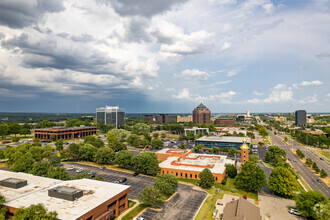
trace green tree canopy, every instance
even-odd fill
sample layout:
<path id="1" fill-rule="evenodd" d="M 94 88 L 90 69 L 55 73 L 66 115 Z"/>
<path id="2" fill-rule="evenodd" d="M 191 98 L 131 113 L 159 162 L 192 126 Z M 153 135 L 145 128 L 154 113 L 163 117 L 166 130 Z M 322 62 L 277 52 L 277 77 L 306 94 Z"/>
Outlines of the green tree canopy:
<path id="1" fill-rule="evenodd" d="M 18 172 L 23 172 L 28 173 L 32 168 L 33 164 L 35 161 L 30 153 L 27 153 L 27 154 L 20 156 L 18 160 L 15 161 L 13 165 L 10 169 L 11 171 Z"/>
<path id="2" fill-rule="evenodd" d="M 116 144 L 117 142 L 118 144 L 118 140 L 115 134 L 109 131 L 106 136 L 106 140 L 109 146 L 112 146 Z"/>
<path id="3" fill-rule="evenodd" d="M 128 132 L 126 130 L 122 129 L 112 129 L 111 132 L 116 136 L 118 141 L 122 142 L 125 141 L 128 135 Z"/>
<path id="4" fill-rule="evenodd" d="M 283 196 L 288 196 L 290 197 L 295 195 L 295 194 L 299 189 L 299 184 L 297 180 L 295 175 L 294 175 L 287 169 L 281 166 L 279 166 L 272 170 L 271 174 L 269 178 L 269 188 L 274 190 L 274 192 Z"/>
<path id="5" fill-rule="evenodd" d="M 16 135 L 20 133 L 21 127 L 18 123 L 12 123 L 14 124 L 10 124 L 9 128 L 9 132 L 12 134 L 14 134 L 16 138 Z"/>
<path id="6" fill-rule="evenodd" d="M 63 140 L 61 139 L 59 140 L 58 140 L 55 142 L 56 150 L 60 151 L 63 150 Z"/>
<path id="7" fill-rule="evenodd" d="M 3 138 L 7 135 L 9 134 L 9 128 L 8 124 L 4 123 L 2 124 L 0 124 L 0 136 Z"/>
<path id="8" fill-rule="evenodd" d="M 158 189 L 157 189 L 153 187 L 145 187 L 142 192 L 142 193 L 138 195 L 138 200 L 142 203 L 147 206 L 155 206 L 159 204 L 164 204 L 164 199 L 163 201 L 162 196 Z"/>
<path id="9" fill-rule="evenodd" d="M 205 188 L 209 188 L 214 185 L 215 182 L 214 177 L 209 169 L 205 168 L 207 169 L 204 169 L 200 174 L 199 172 L 199 177 L 201 181 L 201 187 Z"/>
<path id="10" fill-rule="evenodd" d="M 114 162 L 119 165 L 123 167 L 127 165 L 131 165 L 132 157 L 133 159 L 133 154 L 130 152 L 126 150 L 121 150 L 123 151 L 120 151 L 116 154 Z"/>
<path id="11" fill-rule="evenodd" d="M 164 144 L 162 140 L 158 139 L 153 139 L 151 142 L 151 147 L 152 145 L 153 149 L 162 149 L 164 146 Z"/>
<path id="12" fill-rule="evenodd" d="M 226 175 L 231 178 L 235 178 L 237 174 L 237 169 L 234 165 L 230 164 L 226 164 Z"/>
<path id="13" fill-rule="evenodd" d="M 146 153 L 143 153 L 133 156 L 131 163 L 132 167 L 137 171 L 152 175 L 154 175 L 158 173 L 159 167 L 158 159 L 155 153 L 148 152 L 144 152 Z"/>
<path id="14" fill-rule="evenodd" d="M 160 193 L 165 196 L 169 196 L 173 194 L 175 192 L 175 188 L 179 187 L 178 186 L 178 181 L 176 177 L 168 174 L 165 174 L 161 175 L 157 175 L 157 179 L 155 183 L 154 182 L 154 187 L 159 190 Z"/>
<path id="15" fill-rule="evenodd" d="M 236 176 L 235 181 L 235 185 L 238 187 L 247 191 L 256 192 L 266 185 L 266 176 L 263 170 L 259 167 L 255 161 L 251 160 L 250 160 L 241 165 L 241 172 Z"/>
<path id="16" fill-rule="evenodd" d="M 70 180 L 71 178 L 67 172 L 65 168 L 59 167 L 50 167 L 48 170 L 47 177 L 56 179 L 65 180 Z"/>
<path id="17" fill-rule="evenodd" d="M 5 217 L 7 210 L 6 208 L 2 206 L 3 204 L 4 202 L 5 204 L 5 198 L 0 192 L 0 219 L 5 219 Z"/>
<path id="18" fill-rule="evenodd" d="M 295 200 L 297 209 L 301 212 L 302 216 L 307 217 L 314 218 L 312 219 L 317 219 L 317 215 L 315 211 L 314 210 L 316 204 L 325 204 L 329 201 L 327 199 L 321 192 L 317 191 L 309 191 L 307 192 L 303 192 L 297 196 Z"/>
<path id="19" fill-rule="evenodd" d="M 110 148 L 106 147 L 102 147 L 98 149 L 95 155 L 95 162 L 99 164 L 105 164 L 109 162 L 114 160 L 115 156 L 115 152 Z"/>
<path id="20" fill-rule="evenodd" d="M 233 156 L 237 153 L 238 153 L 236 149 L 232 147 L 232 148 L 229 149 L 229 155 L 232 156 Z"/>
<path id="21" fill-rule="evenodd" d="M 145 132 L 148 132 L 148 134 L 151 130 L 150 126 L 146 124 L 142 123 L 138 123 L 134 125 L 133 128 L 133 133 L 135 133 L 141 135 Z"/>
<path id="22" fill-rule="evenodd" d="M 49 162 L 49 163 L 53 165 L 61 163 L 61 159 L 58 155 L 54 154 L 51 156 L 50 155 Z"/>
<path id="23" fill-rule="evenodd" d="M 48 171 L 51 166 L 48 162 L 36 162 L 38 163 L 34 163 L 31 170 L 28 172 L 34 175 L 47 177 Z"/>
<path id="24" fill-rule="evenodd" d="M 270 146 L 265 156 L 265 162 L 272 164 L 273 166 L 277 166 L 280 163 L 282 163 L 286 161 L 286 152 L 282 149 L 277 146 Z"/>
<path id="25" fill-rule="evenodd" d="M 71 143 L 68 147 L 66 151 L 66 156 L 69 160 L 73 160 L 75 161 L 79 160 L 79 150 L 80 146 L 79 145 L 75 143 Z"/>
<path id="26" fill-rule="evenodd" d="M 97 148 L 103 147 L 104 146 L 104 142 L 100 139 L 95 136 L 88 136 L 84 138 L 84 144 L 90 144 Z"/>
<path id="27" fill-rule="evenodd" d="M 84 144 L 86 145 L 82 145 L 79 149 L 79 156 L 81 160 L 88 161 L 94 161 L 95 156 L 98 149 L 99 148 L 92 146 L 94 145 L 88 144 Z"/>
<path id="28" fill-rule="evenodd" d="M 136 134 L 130 134 L 132 135 L 128 136 L 127 141 L 130 145 L 134 147 L 139 147 L 137 146 L 141 145 L 141 141 L 139 136 Z"/>
<path id="29" fill-rule="evenodd" d="M 55 211 L 49 212 L 46 209 L 43 204 L 38 204 L 36 205 L 32 205 L 26 208 L 21 208 L 17 209 L 14 215 L 15 219 L 26 220 L 32 220 L 30 219 L 39 220 L 59 220 Z"/>

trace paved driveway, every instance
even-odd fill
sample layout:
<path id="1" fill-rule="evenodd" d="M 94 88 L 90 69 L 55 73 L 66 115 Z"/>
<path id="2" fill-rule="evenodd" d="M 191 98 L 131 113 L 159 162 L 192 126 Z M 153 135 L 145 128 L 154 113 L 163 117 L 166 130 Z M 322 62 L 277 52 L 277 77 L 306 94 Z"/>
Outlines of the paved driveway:
<path id="1" fill-rule="evenodd" d="M 161 210 L 148 209 L 141 214 L 142 217 L 148 220 L 168 219 L 183 220 L 192 220 L 199 208 L 202 203 L 207 195 L 206 192 L 201 191 L 197 190 L 194 190 L 192 186 L 185 185 L 180 183 L 176 193 L 169 201 L 168 201 L 163 205 Z"/>
<path id="2" fill-rule="evenodd" d="M 142 191 L 146 186 L 150 186 L 155 182 L 155 178 L 139 175 L 134 177 L 131 173 L 129 173 L 113 170 L 108 169 L 102 170 L 100 168 L 88 165 L 81 164 L 75 163 L 66 163 L 65 162 L 64 167 L 66 167 L 74 165 L 76 169 L 81 168 L 85 171 L 89 172 L 90 171 L 95 171 L 97 176 L 102 176 L 106 182 L 113 182 L 120 179 L 120 178 L 125 177 L 127 178 L 127 185 L 131 186 L 132 188 L 128 195 L 129 195 L 129 199 L 137 200 L 138 194 L 142 192 Z M 71 176 L 75 176 L 76 175 L 75 170 L 71 171 L 67 171 Z"/>

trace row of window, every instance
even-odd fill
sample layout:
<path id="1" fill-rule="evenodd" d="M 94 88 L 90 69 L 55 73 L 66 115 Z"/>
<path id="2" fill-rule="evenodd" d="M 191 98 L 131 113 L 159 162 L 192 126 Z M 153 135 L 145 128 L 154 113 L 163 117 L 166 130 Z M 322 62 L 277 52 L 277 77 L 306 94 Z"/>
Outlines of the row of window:
<path id="1" fill-rule="evenodd" d="M 177 177 L 179 176 L 181 178 L 188 178 L 188 174 L 186 173 L 179 172 L 181 173 L 175 172 L 175 176 Z M 194 179 L 199 179 L 197 174 L 194 175 L 194 178 L 193 178 L 193 174 L 189 174 L 189 179 Z M 174 175 L 174 174 L 172 171 L 171 173 L 168 171 L 164 172 L 166 171 L 162 171 L 162 174 L 167 174 Z M 218 179 L 219 178 L 215 177 L 215 180 L 218 181 Z"/>

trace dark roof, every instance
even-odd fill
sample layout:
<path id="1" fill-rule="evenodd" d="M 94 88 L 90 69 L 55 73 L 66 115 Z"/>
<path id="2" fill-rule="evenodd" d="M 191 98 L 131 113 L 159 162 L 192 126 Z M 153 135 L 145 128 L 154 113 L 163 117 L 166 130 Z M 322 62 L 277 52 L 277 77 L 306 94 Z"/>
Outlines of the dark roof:
<path id="1" fill-rule="evenodd" d="M 201 104 L 196 107 L 198 108 L 208 108 L 203 104 L 201 102 Z"/>
<path id="2" fill-rule="evenodd" d="M 242 198 L 238 198 L 240 199 L 227 203 L 226 205 L 223 212 L 223 220 L 261 220 L 260 212 L 260 208 L 256 206 Z"/>

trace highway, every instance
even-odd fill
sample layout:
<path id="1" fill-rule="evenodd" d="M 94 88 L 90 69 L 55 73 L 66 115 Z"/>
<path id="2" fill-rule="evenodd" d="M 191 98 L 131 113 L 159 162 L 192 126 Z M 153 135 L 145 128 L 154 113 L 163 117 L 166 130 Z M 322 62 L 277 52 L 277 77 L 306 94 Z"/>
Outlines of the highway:
<path id="1" fill-rule="evenodd" d="M 322 192 L 325 196 L 330 197 L 330 190 L 328 186 L 324 183 L 322 182 L 320 183 L 316 181 L 318 177 L 311 171 L 307 168 L 305 164 L 301 162 L 299 158 L 290 150 L 291 148 L 292 147 L 285 142 L 279 137 L 275 136 L 271 131 L 267 131 L 269 135 L 272 139 L 273 143 L 286 151 L 288 160 L 289 158 L 291 159 L 290 163 L 296 170 L 300 175 L 305 182 L 309 185 L 312 190 Z M 296 162 L 293 162 L 295 158 Z M 319 160 L 319 156 L 317 159 Z"/>

